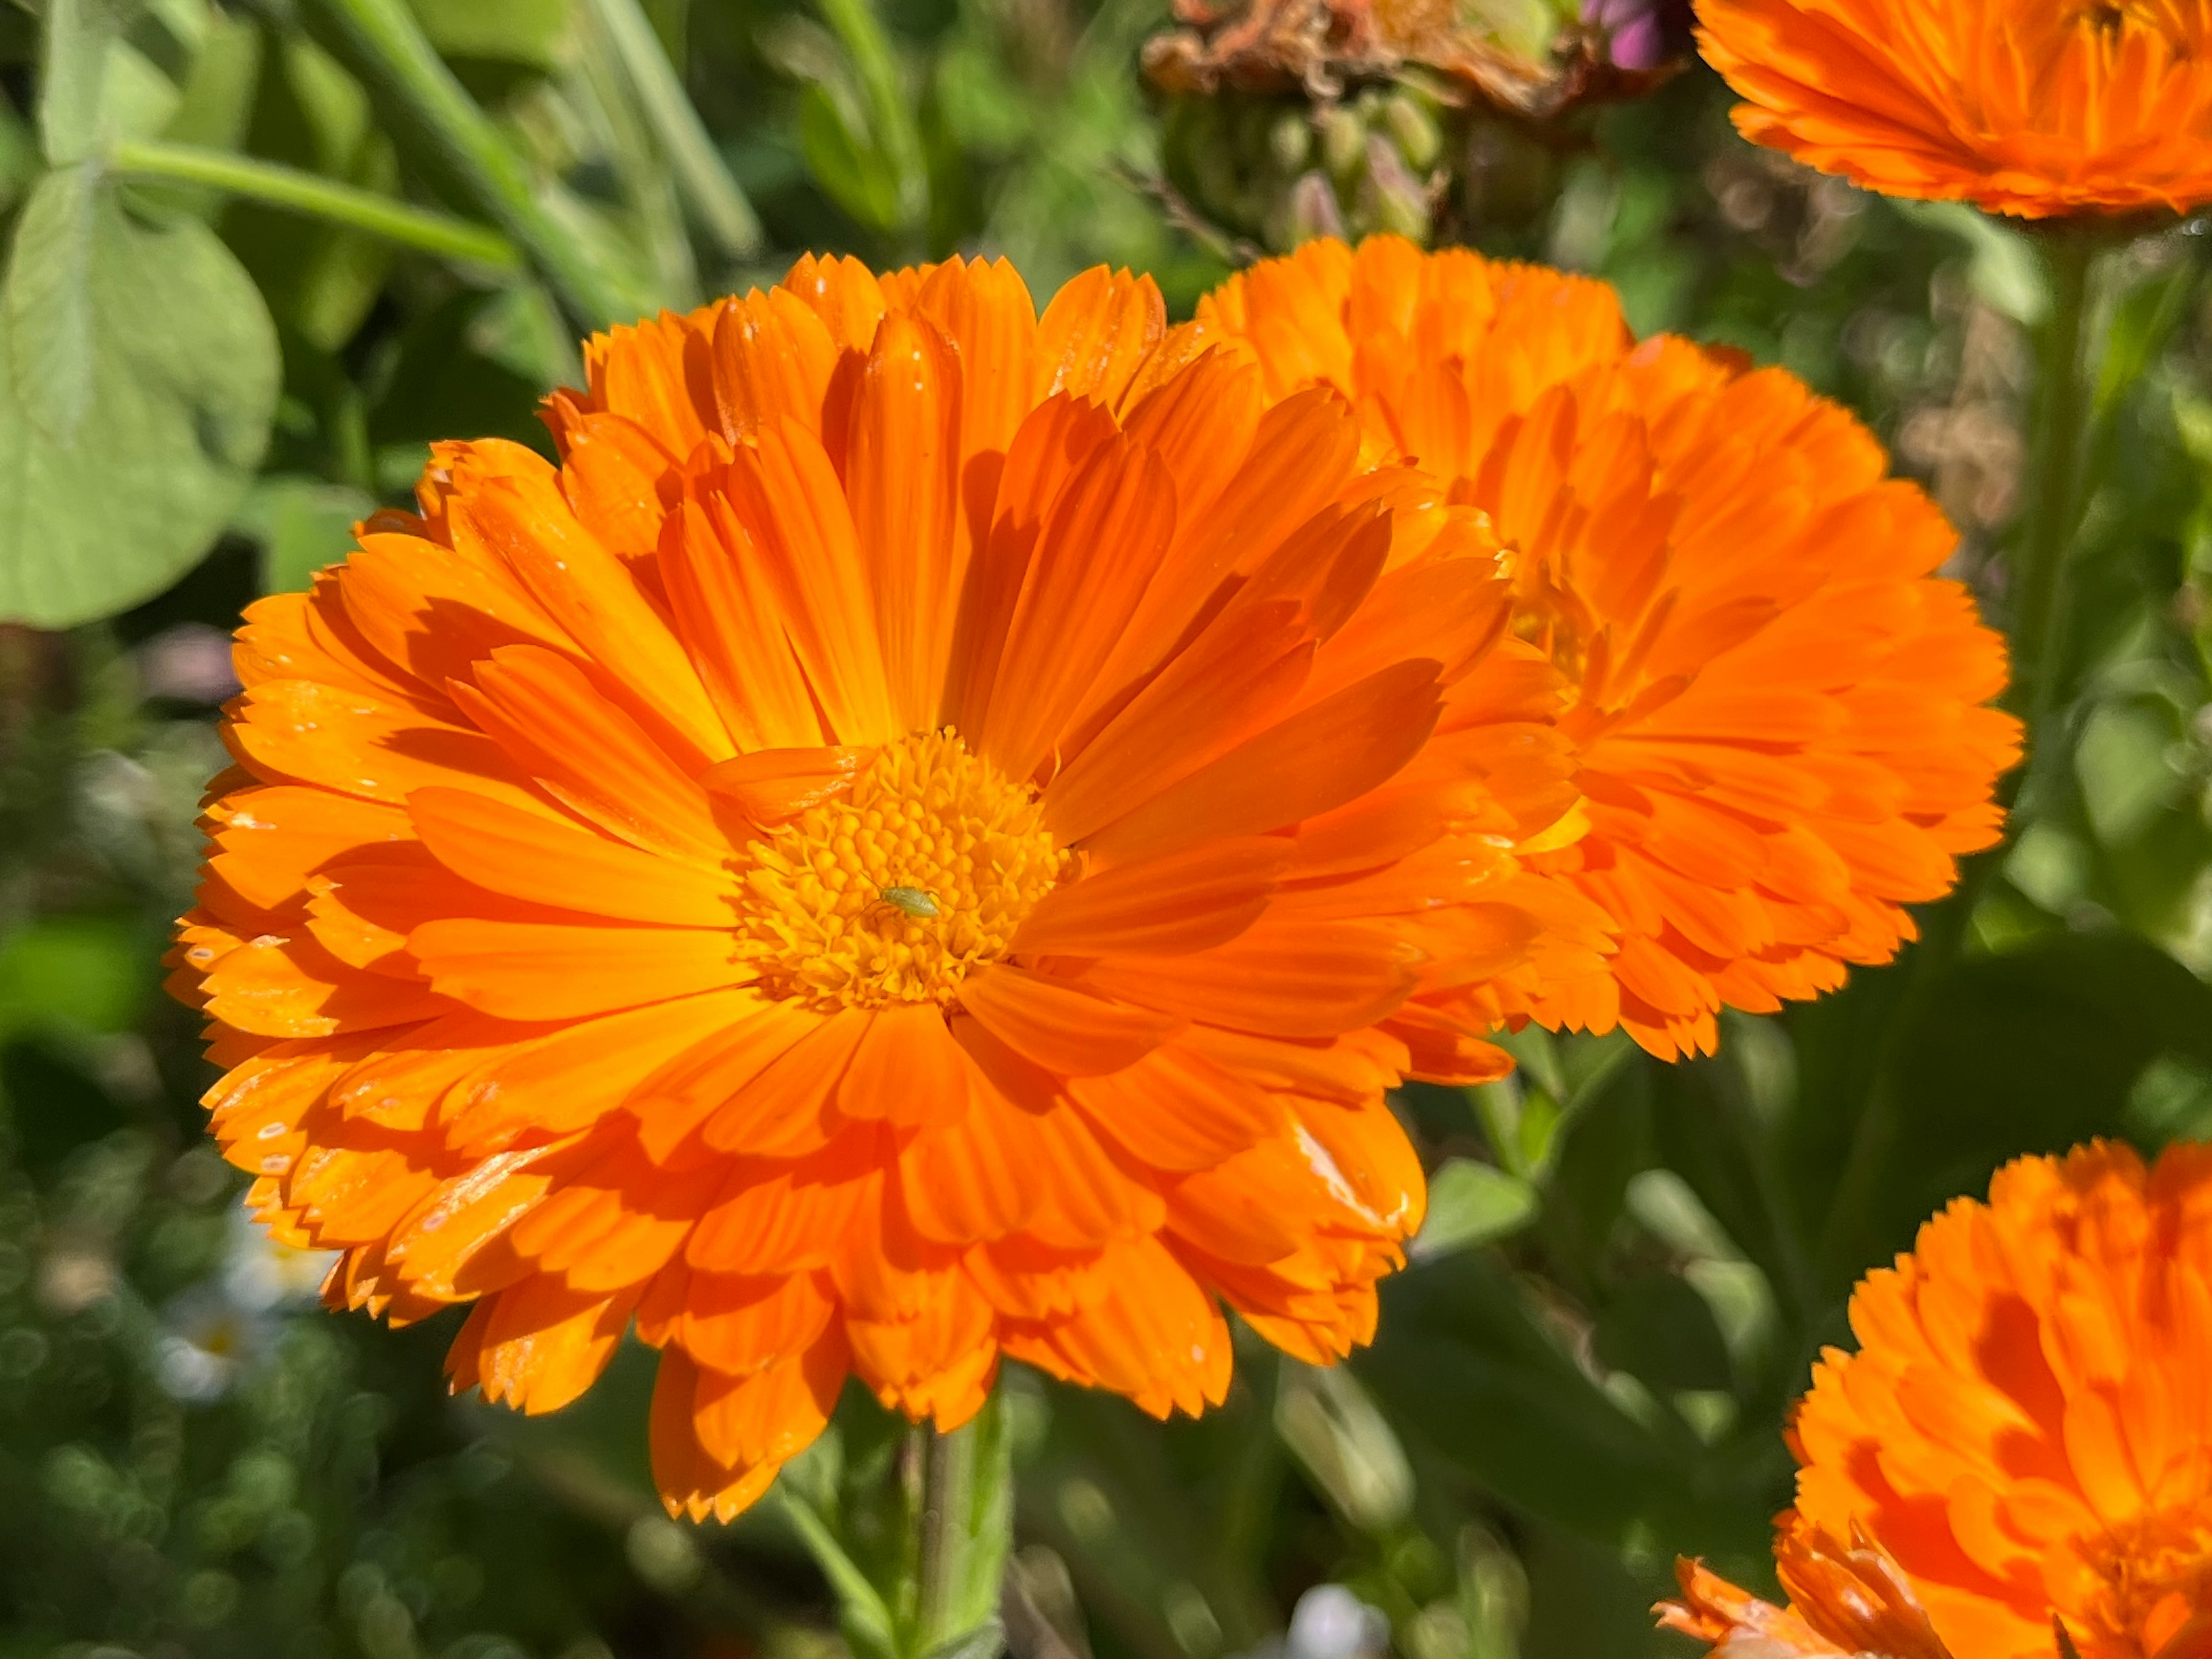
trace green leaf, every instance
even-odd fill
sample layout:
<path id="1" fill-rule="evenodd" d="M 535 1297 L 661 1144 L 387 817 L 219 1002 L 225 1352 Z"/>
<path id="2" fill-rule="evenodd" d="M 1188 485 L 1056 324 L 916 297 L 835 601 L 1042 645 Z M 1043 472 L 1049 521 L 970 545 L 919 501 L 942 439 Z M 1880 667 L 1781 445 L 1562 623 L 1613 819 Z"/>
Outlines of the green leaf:
<path id="1" fill-rule="evenodd" d="M 1809 1212 L 1827 1215 L 1824 1276 L 1838 1290 L 1897 1249 L 1908 1247 L 1919 1224 L 1954 1195 L 1982 1193 L 1997 1166 L 2021 1154 L 2056 1152 L 2122 1127 L 2146 1068 L 2166 1055 L 2212 1066 L 2212 988 L 2141 936 L 2118 931 L 2049 934 L 2006 955 L 1970 958 L 1956 963 L 1899 1015 L 1848 1143 L 1821 1146 L 1817 1163 L 1826 1185 Z M 1804 1034 L 1875 990 L 1901 983 L 1894 975 L 1868 975 L 1858 998 L 1834 997 L 1792 1022 Z M 1810 1045 L 1801 1034 L 1799 1048 L 1807 1076 L 1836 1075 L 1842 1057 L 1826 1038 Z M 1818 1102 L 1817 1118 L 1849 1109 L 1847 1097 Z M 1834 1035 L 1862 1054 L 1866 1036 L 1841 1028 Z M 1818 1119 L 1806 1127 L 1826 1140 Z"/>
<path id="2" fill-rule="evenodd" d="M 1316 1486 L 1347 1522 L 1366 1532 L 1386 1535 L 1402 1525 L 1415 1503 L 1415 1476 L 1399 1439 L 1358 1382 L 1341 1368 L 1324 1370 L 1285 1361 L 1274 1413 L 1275 1430 Z"/>
<path id="3" fill-rule="evenodd" d="M 111 62 L 120 35 L 138 9 L 134 0 L 48 0 L 42 44 L 39 118 L 43 147 L 49 161 L 61 167 L 87 159 L 104 136 L 102 120 Z"/>
<path id="4" fill-rule="evenodd" d="M 1492 1165 L 1468 1159 L 1449 1159 L 1430 1178 L 1427 1216 L 1408 1253 L 1415 1259 L 1425 1261 L 1499 1240 L 1522 1231 L 1536 1218 L 1542 1203 L 1533 1185 Z"/>
<path id="5" fill-rule="evenodd" d="M 212 16 L 182 85 L 178 108 L 161 134 L 167 140 L 225 149 L 241 148 L 250 123 L 262 65 L 263 34 L 249 21 L 219 12 Z"/>
<path id="6" fill-rule="evenodd" d="M 94 366 L 93 319 L 89 283 L 99 182 L 96 167 L 83 163 L 50 173 L 35 188 L 19 225 L 4 289 L 0 289 L 0 330 L 9 347 L 4 368 L 21 406 L 40 434 L 59 445 L 72 444 L 92 401 Z"/>
<path id="7" fill-rule="evenodd" d="M 1593 1347 L 1600 1361 L 1611 1369 L 1626 1371 L 1665 1395 L 1691 1390 L 1727 1390 L 1734 1386 L 1729 1352 L 1708 1302 L 1687 1281 L 1671 1273 L 1654 1273 L 1631 1279 L 1613 1296 L 1595 1322 Z"/>
<path id="8" fill-rule="evenodd" d="M 858 133 L 835 99 L 819 83 L 806 87 L 801 94 L 800 131 L 803 150 L 817 179 L 844 210 L 864 225 L 880 231 L 890 231 L 899 223 L 900 211 L 897 186 L 890 164 Z"/>
<path id="9" fill-rule="evenodd" d="M 0 948 L 0 1036 L 30 1028 L 53 1027 L 104 1034 L 127 1030 L 137 1015 L 150 986 L 144 935 L 127 917 L 103 915 L 47 916 L 13 933 Z"/>
<path id="10" fill-rule="evenodd" d="M 410 7 L 442 56 L 520 64 L 542 70 L 556 65 L 574 21 L 568 0 L 465 0 L 465 3 L 439 3 L 437 0 L 410 0 Z"/>
<path id="11" fill-rule="evenodd" d="M 0 618 L 58 629 L 116 612 L 162 589 L 198 559 L 237 508 L 265 447 L 281 375 L 275 331 L 258 291 L 213 232 L 192 220 L 158 228 L 132 219 L 111 190 L 94 191 L 82 298 L 86 320 L 76 364 L 18 341 L 24 318 L 51 314 L 55 302 L 40 299 L 58 245 L 46 232 L 19 236 L 0 295 L 0 362 L 19 366 L 0 386 Z M 67 392 L 72 373 L 88 377 L 83 413 L 69 441 L 55 436 L 51 410 L 33 412 L 33 401 L 58 386 Z M 23 224 L 76 210 L 59 198 L 27 209 Z M 83 189 L 82 176 L 64 173 L 41 183 L 40 196 Z M 28 356 L 40 372 L 26 377 L 19 367 Z"/>
<path id="12" fill-rule="evenodd" d="M 1927 228 L 1949 233 L 1964 243 L 1971 257 L 1968 276 L 1977 295 L 1997 312 L 2027 327 L 2039 323 L 2050 308 L 2052 296 L 2051 276 L 2030 237 L 1963 203 L 1892 200 L 1890 206 L 1906 219 Z"/>
<path id="13" fill-rule="evenodd" d="M 1686 1437 L 1666 1438 L 1619 1403 L 1580 1366 L 1540 1319 L 1522 1286 L 1482 1252 L 1467 1252 L 1407 1271 L 1384 1285 L 1377 1342 L 1354 1366 L 1401 1437 L 1419 1437 L 1416 1467 L 1424 1450 L 1455 1466 L 1503 1498 L 1589 1536 L 1619 1540 L 1645 1526 L 1686 1552 L 1759 1545 L 1771 1494 L 1765 1468 L 1709 1467 Z"/>
<path id="14" fill-rule="evenodd" d="M 40 155 L 28 129 L 5 100 L 0 100 L 0 216 L 12 208 L 40 170 Z"/>

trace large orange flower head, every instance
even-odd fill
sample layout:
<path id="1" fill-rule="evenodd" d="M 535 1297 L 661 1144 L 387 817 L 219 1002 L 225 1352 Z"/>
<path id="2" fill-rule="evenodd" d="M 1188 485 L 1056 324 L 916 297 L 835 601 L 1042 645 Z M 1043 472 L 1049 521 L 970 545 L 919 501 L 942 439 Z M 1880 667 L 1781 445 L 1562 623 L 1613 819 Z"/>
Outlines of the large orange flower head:
<path id="1" fill-rule="evenodd" d="M 1743 99 L 1734 119 L 1747 138 L 1893 197 L 1969 200 L 1991 210 L 2029 217 L 2166 208 L 2184 212 L 2212 199 L 2212 0 L 1704 0 L 1698 8 L 1703 53 Z"/>
<path id="2" fill-rule="evenodd" d="M 1158 1414 L 1220 1399 L 1231 1364 L 1224 1302 L 1290 1352 L 1324 1363 L 1371 1334 L 1375 1285 L 1422 1217 L 1421 1173 L 1382 1097 L 1406 1073 L 1469 1081 L 1505 1069 L 1470 1019 L 1466 987 L 1597 945 L 1516 857 L 1577 825 L 1550 665 L 1515 637 L 1486 527 L 1411 472 L 1368 471 L 1351 410 L 1327 391 L 1269 404 L 1249 365 L 1163 353 L 1164 311 L 1150 283 L 1097 270 L 1063 289 L 1042 317 L 1009 266 L 957 264 L 889 276 L 805 260 L 779 288 L 596 339 L 586 391 L 551 400 L 559 465 L 503 442 L 441 447 L 411 514 L 380 515 L 345 565 L 249 613 L 201 907 L 184 927 L 180 981 L 215 1019 L 216 1131 L 282 1236 L 345 1251 L 329 1296 L 403 1320 L 474 1301 L 450 1361 L 455 1381 L 537 1412 L 586 1388 L 629 1326 L 662 1351 L 651 1438 L 672 1507 L 732 1514 L 817 1433 L 849 1373 L 894 1407 L 950 1428 L 979 1408 L 1002 1354 L 1125 1394 Z"/>
<path id="3" fill-rule="evenodd" d="M 2127 1147 L 2095 1144 L 2060 1158 L 2024 1158 L 1997 1174 L 1987 1205 L 1960 1199 L 1923 1228 L 1914 1251 L 1861 1284 L 1850 1310 L 1859 1352 L 1826 1353 L 1796 1419 L 1791 1441 L 1801 1466 L 1796 1510 L 1784 1517 L 1778 1557 L 1793 1606 L 1787 1614 L 1756 1602 L 1693 1565 L 1685 1568 L 1686 1600 L 1666 1616 L 1729 1656 L 1875 1652 L 1907 1659 L 2054 1659 L 2059 1625 L 2079 1659 L 2204 1659 L 2212 1654 L 2212 1146 L 2177 1145 L 2149 1169 Z"/>
<path id="4" fill-rule="evenodd" d="M 1500 1012 L 1602 1031 L 1618 1022 L 1656 1054 L 1712 1049 L 1721 1006 L 1764 1012 L 1837 986 L 1849 963 L 1885 961 L 1914 930 L 1904 904 L 1940 896 L 1954 881 L 1954 859 L 1998 837 L 1993 781 L 2017 756 L 2016 723 L 1982 704 L 2004 684 L 2003 649 L 1959 583 L 1934 577 L 1956 539 L 1920 489 L 1887 477 L 1884 453 L 1859 422 L 1780 370 L 1758 371 L 1673 337 L 1635 342 L 1609 287 L 1590 280 L 1377 238 L 1352 249 L 1326 240 L 1240 274 L 1200 304 L 1195 337 L 1237 343 L 1260 367 L 1270 397 L 1294 400 L 1330 386 L 1352 400 L 1375 459 L 1413 459 L 1446 483 L 1449 501 L 1480 508 L 1504 547 L 1516 634 L 1545 651 L 1571 686 L 1560 727 L 1578 748 L 1590 832 L 1538 862 L 1612 918 L 1620 947 L 1598 974 L 1532 982 Z"/>

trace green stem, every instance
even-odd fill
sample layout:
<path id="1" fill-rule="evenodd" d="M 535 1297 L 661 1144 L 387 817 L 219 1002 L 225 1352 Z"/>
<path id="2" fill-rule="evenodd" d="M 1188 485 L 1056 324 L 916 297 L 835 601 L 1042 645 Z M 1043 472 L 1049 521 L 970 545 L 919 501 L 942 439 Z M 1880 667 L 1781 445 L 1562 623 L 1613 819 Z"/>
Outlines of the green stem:
<path id="1" fill-rule="evenodd" d="M 950 1629 L 962 1572 L 961 1534 L 956 1517 L 970 1504 L 975 1481 L 975 1448 L 972 1436 L 963 1430 L 949 1434 L 930 1432 L 925 1446 L 917 1615 L 917 1649 L 925 1654 L 959 1631 Z"/>
<path id="2" fill-rule="evenodd" d="M 682 85 L 651 23 L 635 0 L 591 0 L 592 9 L 637 98 L 672 169 L 679 191 L 701 226 L 726 259 L 738 260 L 757 257 L 764 244 L 762 227 L 743 191 L 723 161 Z"/>
<path id="3" fill-rule="evenodd" d="M 2040 343 L 2039 389 L 2031 462 L 2037 471 L 2014 566 L 2014 590 L 2011 630 L 2014 665 L 2014 708 L 2027 720 L 2032 745 L 2039 750 L 2060 690 L 2065 641 L 2068 566 L 2087 502 L 2081 500 L 2086 430 L 2091 412 L 2095 370 L 2089 338 L 2091 268 L 2099 246 L 2092 225 L 2070 222 L 2058 226 L 2046 245 L 2054 289 Z"/>
<path id="4" fill-rule="evenodd" d="M 867 104 L 871 132 L 891 170 L 897 193 L 901 224 L 909 229 L 919 228 L 927 214 L 927 184 L 921 140 L 899 81 L 890 43 L 871 0 L 817 0 L 823 15 L 849 56 Z"/>
<path id="5" fill-rule="evenodd" d="M 641 309 L 617 278 L 600 268 L 538 199 L 526 163 L 441 58 L 403 0 L 316 0 L 322 12 L 338 33 L 356 65 L 424 131 L 477 205 L 501 227 L 538 270 L 579 324 L 593 329 L 628 319 Z"/>
<path id="6" fill-rule="evenodd" d="M 928 1432 L 923 1455 L 915 1623 L 907 1659 L 957 1653 L 961 1659 L 991 1659 L 1001 1645 L 997 1615 L 1000 1586 L 1011 1541 L 1011 1474 L 1001 1406 L 994 1400 L 974 1419 L 949 1433 Z"/>
<path id="7" fill-rule="evenodd" d="M 149 141 L 125 141 L 114 145 L 106 160 L 107 171 L 116 175 L 197 185 L 365 232 L 422 252 L 501 270 L 517 270 L 522 263 L 513 245 L 495 230 L 284 165 L 197 146 Z"/>

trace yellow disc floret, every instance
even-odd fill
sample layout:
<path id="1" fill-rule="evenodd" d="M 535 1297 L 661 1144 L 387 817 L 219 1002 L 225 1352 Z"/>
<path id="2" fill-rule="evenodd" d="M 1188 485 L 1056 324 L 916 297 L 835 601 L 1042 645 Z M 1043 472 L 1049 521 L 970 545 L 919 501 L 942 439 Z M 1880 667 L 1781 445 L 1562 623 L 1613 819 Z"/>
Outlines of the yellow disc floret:
<path id="1" fill-rule="evenodd" d="M 947 728 L 884 746 L 848 793 L 805 811 L 753 846 L 744 879 L 749 902 L 738 925 L 740 951 L 756 961 L 763 989 L 830 1007 L 878 1007 L 902 1002 L 949 1002 L 969 969 L 1002 953 L 1024 918 L 1062 878 L 1071 861 L 1044 828 L 1034 789 L 1010 781 Z"/>

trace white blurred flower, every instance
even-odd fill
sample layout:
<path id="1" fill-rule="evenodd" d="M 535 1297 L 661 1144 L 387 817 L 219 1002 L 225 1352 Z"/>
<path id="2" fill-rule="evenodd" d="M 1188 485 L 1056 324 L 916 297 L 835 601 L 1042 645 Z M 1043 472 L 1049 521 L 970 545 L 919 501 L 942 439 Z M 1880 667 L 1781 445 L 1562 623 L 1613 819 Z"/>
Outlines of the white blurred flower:
<path id="1" fill-rule="evenodd" d="M 227 1393 L 271 1344 L 271 1322 L 262 1313 L 239 1306 L 226 1295 L 218 1283 L 210 1282 L 179 1295 L 163 1311 L 164 1331 L 155 1344 L 155 1369 L 160 1386 L 173 1398 L 192 1404 L 210 1401 Z"/>
<path id="2" fill-rule="evenodd" d="M 242 1206 L 233 1211 L 222 1277 L 224 1291 L 239 1307 L 263 1313 L 314 1300 L 339 1253 L 307 1250 L 281 1243 Z"/>
<path id="3" fill-rule="evenodd" d="M 174 1298 L 163 1311 L 164 1331 L 156 1341 L 155 1363 L 160 1385 L 175 1399 L 194 1404 L 210 1401 L 228 1392 L 272 1349 L 283 1310 L 314 1299 L 337 1253 L 301 1250 L 278 1243 L 242 1208 L 234 1211 L 222 1265 L 215 1277 Z"/>
<path id="4" fill-rule="evenodd" d="M 1286 1659 L 1377 1659 L 1389 1649 L 1389 1626 L 1386 1615 L 1342 1585 L 1324 1583 L 1308 1590 L 1300 1597 L 1293 1611 L 1285 1646 Z"/>

